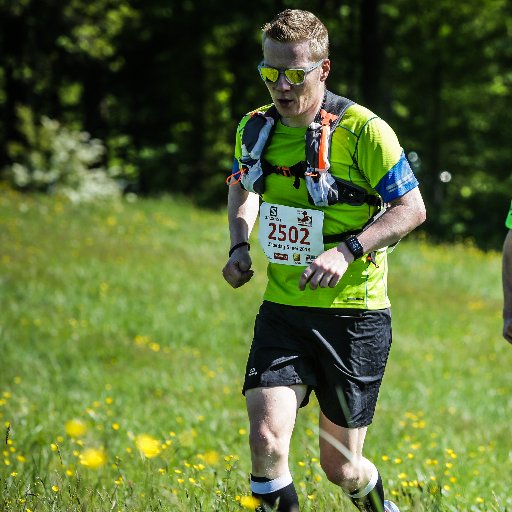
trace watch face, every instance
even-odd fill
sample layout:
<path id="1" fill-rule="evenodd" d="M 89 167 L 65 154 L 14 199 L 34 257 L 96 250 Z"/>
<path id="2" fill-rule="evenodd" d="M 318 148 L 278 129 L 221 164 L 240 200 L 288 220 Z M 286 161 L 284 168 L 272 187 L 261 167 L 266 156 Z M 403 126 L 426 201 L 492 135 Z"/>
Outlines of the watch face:
<path id="1" fill-rule="evenodd" d="M 362 246 L 356 236 L 352 235 L 345 239 L 345 242 L 348 248 L 355 258 L 357 258 L 361 257 L 364 253 L 363 247 Z"/>

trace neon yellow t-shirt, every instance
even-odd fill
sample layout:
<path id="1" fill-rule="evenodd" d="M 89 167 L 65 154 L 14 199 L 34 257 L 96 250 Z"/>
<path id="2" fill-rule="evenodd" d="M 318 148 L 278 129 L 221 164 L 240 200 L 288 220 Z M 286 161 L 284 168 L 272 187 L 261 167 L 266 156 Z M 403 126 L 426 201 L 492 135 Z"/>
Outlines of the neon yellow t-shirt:
<path id="1" fill-rule="evenodd" d="M 265 300 L 287 305 L 329 308 L 383 309 L 390 306 L 387 290 L 387 252 L 377 252 L 377 267 L 366 260 L 366 255 L 352 263 L 336 287 L 299 290 L 298 285 L 304 267 L 269 263 L 267 270 L 268 281 L 264 296 Z M 330 161 L 332 174 L 366 189 L 369 193 L 377 194 L 374 187 L 399 161 L 403 151 L 393 130 L 382 120 L 364 107 L 354 104 L 348 108 L 333 136 Z M 367 205 L 355 206 L 340 203 L 326 207 L 317 207 L 309 203 L 305 182 L 301 178 L 299 190 L 293 186 L 294 178 L 271 173 L 266 179 L 263 200 L 270 203 L 302 208 L 318 209 L 324 212 L 323 235 L 336 234 L 359 229 L 376 213 L 377 207 Z M 271 164 L 289 167 L 305 158 L 304 138 L 307 127 L 292 128 L 284 125 L 279 121 L 263 157 Z M 250 116 L 246 116 L 242 120 L 237 131 L 235 158 L 240 159 L 243 128 Z M 335 242 L 325 246 L 326 249 L 336 246 Z M 354 165 L 353 156 L 358 164 Z M 258 110 L 267 110 L 268 106 Z"/>
<path id="2" fill-rule="evenodd" d="M 512 229 L 512 201 L 511 204 L 510 209 L 509 211 L 506 220 L 506 227 L 509 227 L 507 228 Z"/>

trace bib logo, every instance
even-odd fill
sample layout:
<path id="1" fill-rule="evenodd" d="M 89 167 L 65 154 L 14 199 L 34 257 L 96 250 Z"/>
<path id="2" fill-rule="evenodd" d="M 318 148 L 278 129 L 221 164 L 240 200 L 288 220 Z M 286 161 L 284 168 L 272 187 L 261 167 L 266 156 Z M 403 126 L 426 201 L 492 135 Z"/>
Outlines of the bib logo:
<path id="1" fill-rule="evenodd" d="M 300 264 L 300 259 L 301 261 L 300 254 L 298 253 L 293 253 L 293 260 L 295 264 Z"/>
<path id="2" fill-rule="evenodd" d="M 297 210 L 297 221 L 298 225 L 305 226 L 312 226 L 312 216 L 310 216 L 306 210 Z"/>
<path id="3" fill-rule="evenodd" d="M 281 260 L 286 261 L 288 260 L 288 256 L 287 254 L 279 253 L 274 253 L 274 259 L 277 260 Z"/>
<path id="4" fill-rule="evenodd" d="M 310 255 L 306 255 L 306 263 L 309 264 L 313 262 L 316 258 L 316 256 Z"/>
<path id="5" fill-rule="evenodd" d="M 270 216 L 274 217 L 277 216 L 278 212 L 278 210 L 277 206 L 271 206 L 269 212 Z"/>

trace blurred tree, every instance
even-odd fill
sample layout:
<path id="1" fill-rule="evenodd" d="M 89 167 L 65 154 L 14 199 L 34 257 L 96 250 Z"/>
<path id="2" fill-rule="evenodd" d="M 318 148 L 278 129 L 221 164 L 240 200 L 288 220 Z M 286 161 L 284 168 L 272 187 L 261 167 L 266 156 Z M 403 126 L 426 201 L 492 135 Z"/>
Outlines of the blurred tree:
<path id="1" fill-rule="evenodd" d="M 0 168 L 7 162 L 8 144 L 21 139 L 15 113 L 20 105 L 28 106 L 37 117 L 46 116 L 62 120 L 78 129 L 84 128 L 99 137 L 109 139 L 110 126 L 103 113 L 112 75 L 123 65 L 116 40 L 123 28 L 137 17 L 137 13 L 129 7 L 128 1 L 110 0 L 96 0 L 92 3 L 82 0 L 25 0 L 13 2 L 0 0 L 0 75 L 3 79 L 0 96 L 0 110 L 3 121 L 0 132 Z"/>
<path id="2" fill-rule="evenodd" d="M 361 99 L 364 104 L 377 112 L 381 112 L 384 117 L 387 110 L 383 93 L 383 68 L 384 52 L 383 35 L 381 29 L 381 9 L 379 0 L 361 0 L 360 4 L 361 16 L 361 23 L 359 31 L 359 36 L 361 51 Z"/>
<path id="3" fill-rule="evenodd" d="M 418 0 L 393 0 L 383 6 L 388 41 L 385 80 L 392 94 L 393 121 L 406 148 L 413 154 L 429 212 L 428 230 L 439 239 L 450 239 L 472 237 L 483 247 L 500 246 L 503 237 L 501 229 L 504 213 L 512 196 L 511 153 L 508 148 L 512 130 L 509 113 L 512 79 L 512 46 L 508 43 L 512 30 L 512 7 L 506 0 L 466 0 L 456 5 L 446 0 L 427 4 Z"/>
<path id="4" fill-rule="evenodd" d="M 332 65 L 329 88 L 371 108 L 393 125 L 420 180 L 429 210 L 428 232 L 443 240 L 474 236 L 480 245 L 498 247 L 502 238 L 501 224 L 512 190 L 510 142 L 512 129 L 509 113 L 512 76 L 512 6 L 507 0 L 477 0 L 425 2 L 418 0 L 362 0 L 358 2 L 330 0 L 262 0 L 256 5 L 227 0 L 221 4 L 213 0 L 0 0 L 0 169 L 10 162 L 8 146 L 21 140 L 15 115 L 18 104 L 31 108 L 35 119 L 47 116 L 103 140 L 106 146 L 105 165 L 124 175 L 141 193 L 176 192 L 188 194 L 204 204 L 217 205 L 225 202 L 226 190 L 223 180 L 231 167 L 235 128 L 243 114 L 268 102 L 268 94 L 255 69 L 261 57 L 260 26 L 286 7 L 309 9 L 325 21 L 330 33 Z"/>

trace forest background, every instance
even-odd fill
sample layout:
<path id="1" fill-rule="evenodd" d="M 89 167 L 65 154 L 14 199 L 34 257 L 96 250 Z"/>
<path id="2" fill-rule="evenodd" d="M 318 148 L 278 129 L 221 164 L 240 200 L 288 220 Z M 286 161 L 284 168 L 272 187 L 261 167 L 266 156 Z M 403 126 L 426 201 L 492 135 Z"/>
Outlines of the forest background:
<path id="1" fill-rule="evenodd" d="M 511 153 L 512 125 L 510 118 L 512 74 L 512 3 L 506 0 L 422 1 L 418 0 L 302 1 L 261 0 L 249 3 L 229 0 L 0 0 L 0 178 L 20 189 L 51 191 L 81 164 L 85 171 L 102 169 L 128 192 L 152 196 L 168 192 L 187 196 L 200 205 L 216 208 L 225 203 L 226 191 L 224 181 L 232 165 L 234 134 L 238 121 L 247 111 L 268 102 L 268 94 L 255 69 L 261 57 L 260 26 L 287 7 L 310 9 L 324 21 L 330 32 L 332 68 L 328 88 L 368 107 L 388 121 L 396 131 L 423 190 L 430 217 L 424 228 L 435 241 L 473 240 L 481 249 L 500 248 L 503 238 L 503 223 L 512 194 Z M 77 159 L 68 158 L 73 146 Z"/>

